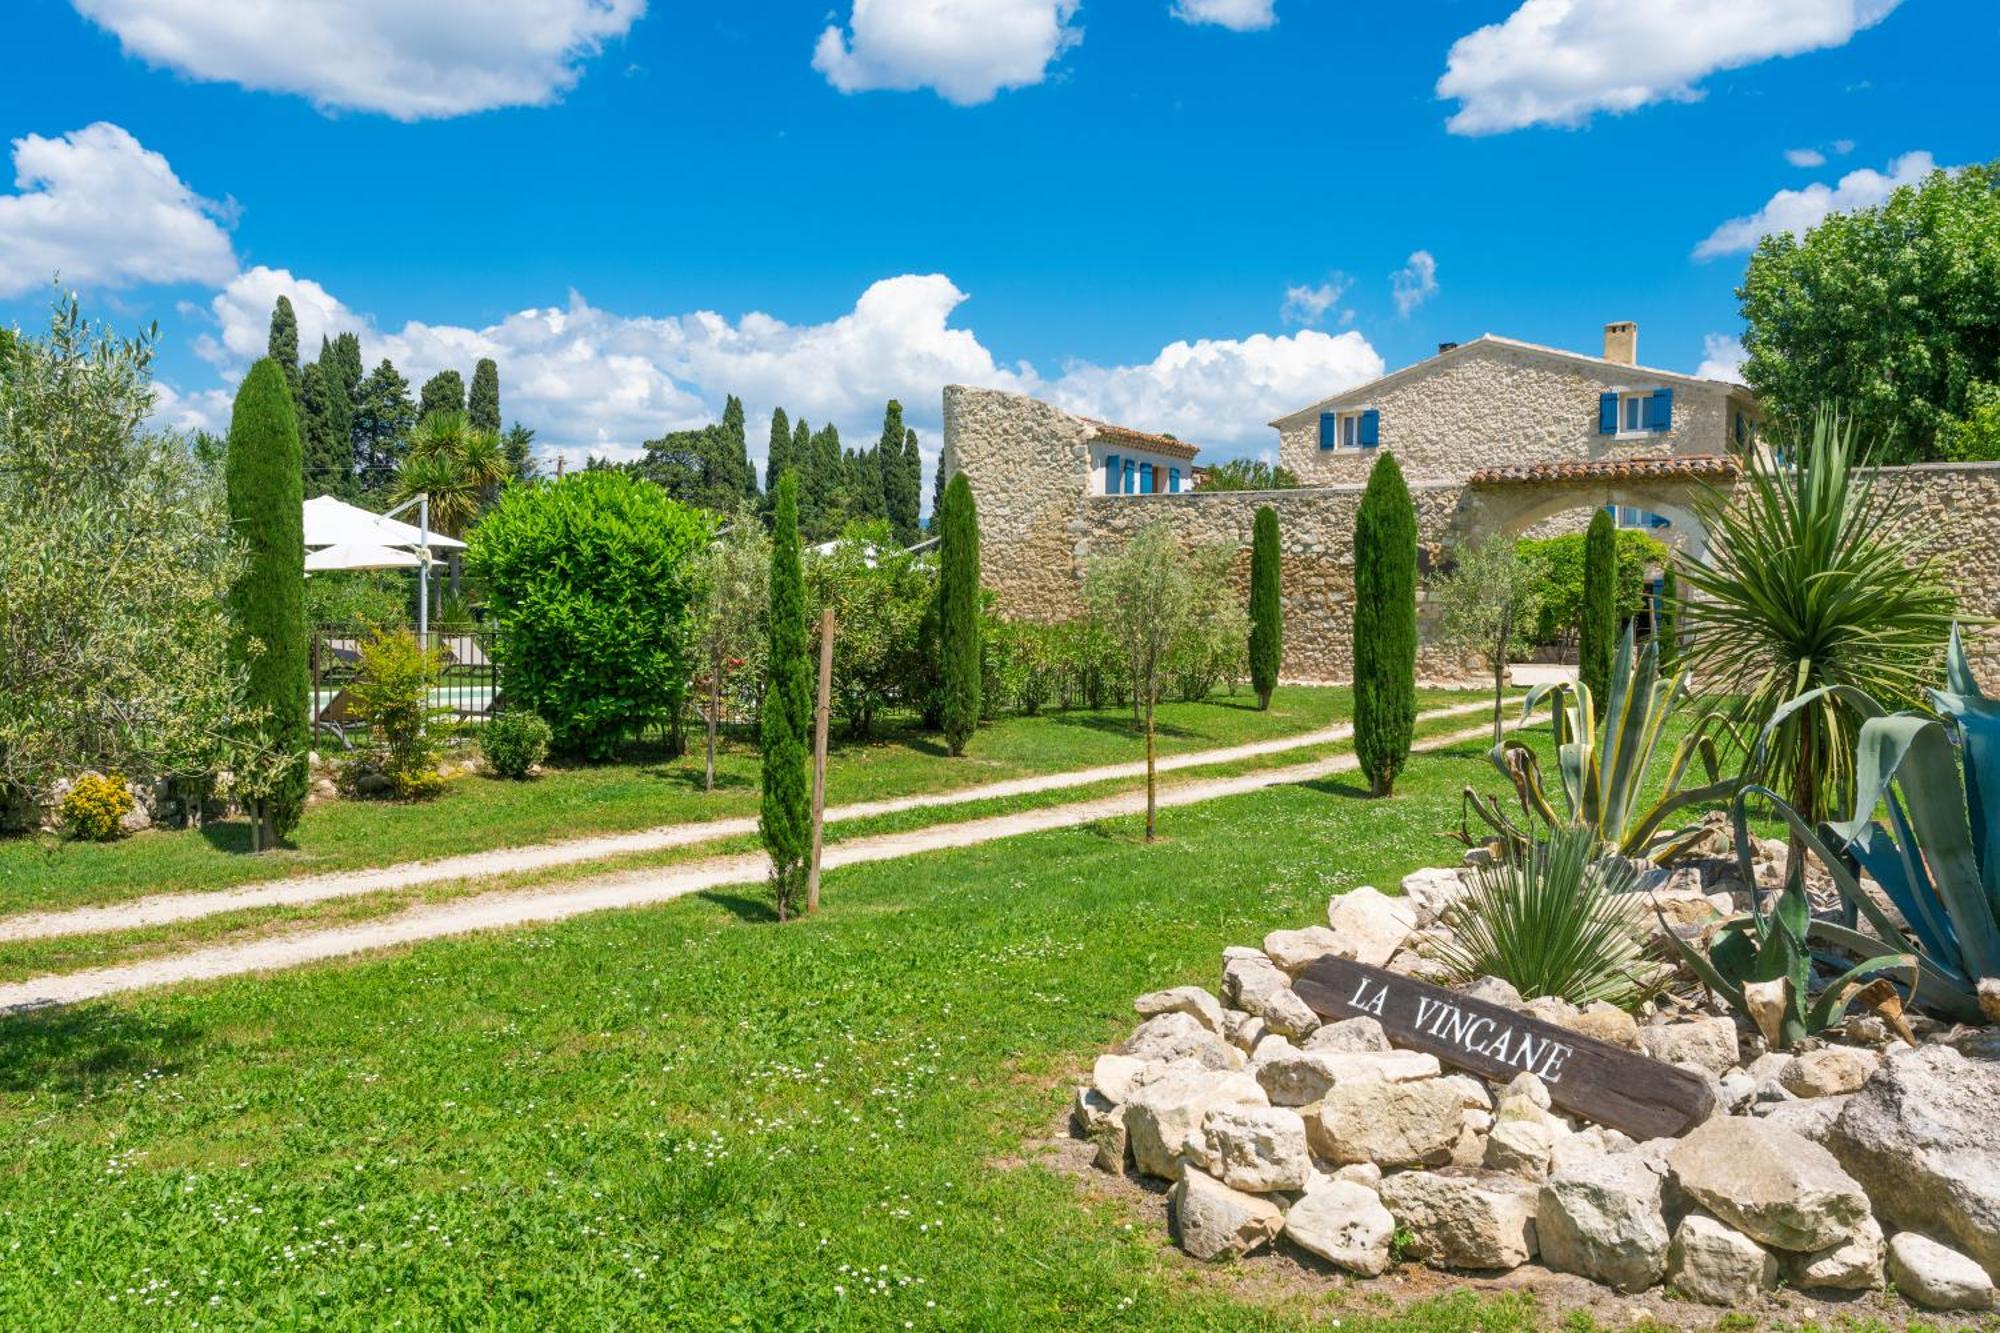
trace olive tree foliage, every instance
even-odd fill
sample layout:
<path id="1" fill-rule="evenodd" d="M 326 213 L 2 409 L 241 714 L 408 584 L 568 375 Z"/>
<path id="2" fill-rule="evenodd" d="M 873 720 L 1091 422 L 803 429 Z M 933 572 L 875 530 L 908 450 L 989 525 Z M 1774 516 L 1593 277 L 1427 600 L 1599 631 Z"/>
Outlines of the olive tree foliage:
<path id="1" fill-rule="evenodd" d="M 245 671 L 231 660 L 225 597 L 243 568 L 244 551 L 230 539 L 220 471 L 179 434 L 150 430 L 153 331 L 127 340 L 86 322 L 73 296 L 56 302 L 46 336 L 0 333 L 0 804 L 23 816 L 55 780 L 91 767 L 140 779 L 204 779 L 226 771 L 250 777 L 259 756 L 231 739 L 255 720 L 244 700 Z"/>
<path id="2" fill-rule="evenodd" d="M 769 597 L 770 539 L 755 513 L 743 507 L 697 559 L 696 577 L 701 593 L 695 620 L 698 654 L 705 668 L 707 736 L 704 790 L 714 790 L 716 738 L 723 706 L 725 677 L 756 656 L 757 642 L 762 638 Z"/>
<path id="3" fill-rule="evenodd" d="M 1496 746 L 1503 741 L 1502 709 L 1508 663 L 1514 655 L 1527 653 L 1533 646 L 1532 633 L 1540 606 L 1540 581 L 1534 565 L 1521 558 L 1515 540 L 1501 535 L 1460 551 L 1456 565 L 1432 585 L 1429 598 L 1437 616 L 1435 635 L 1442 646 L 1461 653 L 1476 653 L 1486 658 L 1491 667 L 1494 693 L 1493 735 Z"/>
<path id="4" fill-rule="evenodd" d="M 853 737 L 868 738 L 878 714 L 901 701 L 918 702 L 916 686 L 927 673 L 920 631 L 926 614 L 936 597 L 936 564 L 928 557 L 912 556 L 898 546 L 888 519 L 853 525 L 829 552 L 807 554 L 805 572 L 809 622 L 816 624 L 822 611 L 831 608 L 836 618 L 831 707 L 847 721 Z"/>

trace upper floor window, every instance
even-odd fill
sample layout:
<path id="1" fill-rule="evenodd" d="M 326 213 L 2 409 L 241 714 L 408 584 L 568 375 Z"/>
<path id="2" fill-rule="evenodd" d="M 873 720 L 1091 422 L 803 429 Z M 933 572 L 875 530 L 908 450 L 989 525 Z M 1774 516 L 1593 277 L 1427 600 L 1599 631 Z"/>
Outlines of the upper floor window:
<path id="1" fill-rule="evenodd" d="M 1669 388 L 1606 391 L 1600 395 L 1599 434 L 1621 436 L 1669 432 L 1672 427 L 1672 411 L 1673 391 Z"/>
<path id="2" fill-rule="evenodd" d="M 1379 411 L 1374 409 L 1323 412 L 1320 417 L 1319 434 L 1319 447 L 1324 450 L 1376 448 L 1379 444 Z"/>

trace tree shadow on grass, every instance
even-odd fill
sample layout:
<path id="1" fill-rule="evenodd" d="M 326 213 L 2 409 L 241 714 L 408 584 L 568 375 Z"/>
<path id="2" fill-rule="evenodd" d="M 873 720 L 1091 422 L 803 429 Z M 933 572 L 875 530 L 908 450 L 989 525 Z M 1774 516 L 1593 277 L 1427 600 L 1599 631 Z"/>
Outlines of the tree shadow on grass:
<path id="1" fill-rule="evenodd" d="M 1142 742 L 1144 738 L 1143 728 L 1122 713 L 1113 715 L 1097 714 L 1049 714 L 1055 725 L 1083 728 Z M 1155 736 L 1179 739 L 1203 736 L 1203 732 L 1165 722 L 1156 716 L 1155 725 Z"/>
<path id="2" fill-rule="evenodd" d="M 1367 784 L 1332 777 L 1309 780 L 1299 785 L 1311 790 L 1343 798 L 1373 801 L 1378 799 Z"/>
<path id="3" fill-rule="evenodd" d="M 669 785 L 679 787 L 695 793 L 708 794 L 704 789 L 704 768 L 697 765 L 688 767 L 653 766 L 642 770 L 645 776 L 658 779 Z M 758 783 L 747 775 L 718 770 L 712 792 L 718 793 L 756 789 Z"/>
<path id="4" fill-rule="evenodd" d="M 234 855 L 254 854 L 252 825 L 246 818 L 206 822 L 200 826 L 199 833 L 202 839 L 218 852 Z M 292 846 L 289 839 L 280 839 L 280 848 Z"/>
<path id="5" fill-rule="evenodd" d="M 741 920 L 752 924 L 777 923 L 777 917 L 774 905 L 768 898 L 723 890 L 712 890 L 701 893 L 697 896 L 724 909 Z"/>
<path id="6" fill-rule="evenodd" d="M 112 1005 L 96 1004 L 23 1010 L 0 1016 L 0 1092 L 48 1091 L 61 1096 L 83 1096 L 105 1085 L 151 1072 L 175 1073 L 181 1055 L 202 1036 L 202 1030 L 183 1018 L 161 1019 L 145 1017 Z"/>

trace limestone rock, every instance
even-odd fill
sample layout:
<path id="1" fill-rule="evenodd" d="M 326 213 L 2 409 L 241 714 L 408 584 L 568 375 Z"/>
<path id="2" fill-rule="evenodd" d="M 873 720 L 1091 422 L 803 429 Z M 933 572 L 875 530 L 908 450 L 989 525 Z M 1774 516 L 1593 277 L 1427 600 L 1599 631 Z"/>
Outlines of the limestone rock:
<path id="1" fill-rule="evenodd" d="M 1373 1017 L 1364 1015 L 1325 1024 L 1303 1039 L 1302 1050 L 1333 1053 L 1388 1052 L 1392 1047 L 1379 1021 Z"/>
<path id="2" fill-rule="evenodd" d="M 1382 1169 L 1371 1163 L 1355 1163 L 1339 1167 L 1330 1178 L 1368 1187 L 1371 1191 L 1378 1188 L 1383 1177 Z"/>
<path id="3" fill-rule="evenodd" d="M 1457 868 L 1429 868 L 1419 870 L 1405 877 L 1401 884 L 1403 899 L 1413 907 L 1416 927 L 1427 927 L 1439 920 L 1446 908 L 1466 892 L 1465 877 Z"/>
<path id="4" fill-rule="evenodd" d="M 1884 1281 L 1885 1244 L 1881 1227 L 1871 1215 L 1846 1241 L 1813 1253 L 1785 1256 L 1784 1265 L 1787 1281 L 1798 1288 L 1851 1291 L 1879 1289 Z"/>
<path id="5" fill-rule="evenodd" d="M 1093 1066 L 1091 1087 L 1107 1101 L 1118 1104 L 1129 1100 L 1135 1079 L 1147 1066 L 1146 1062 L 1130 1056 L 1107 1053 L 1098 1057 Z"/>
<path id="6" fill-rule="evenodd" d="M 1433 1266 L 1478 1270 L 1509 1270 L 1533 1258 L 1537 1250 L 1536 1187 L 1506 1174 L 1450 1167 L 1439 1171 L 1408 1171 L 1384 1177 L 1380 1198 L 1398 1224 L 1410 1233 L 1409 1255 Z"/>
<path id="7" fill-rule="evenodd" d="M 1255 1194 L 1306 1188 L 1311 1171 L 1304 1121 L 1294 1110 L 1267 1106 L 1223 1105 L 1209 1108 L 1203 1119 L 1199 1138 L 1191 1147 L 1190 1156 L 1197 1165 L 1229 1187 Z"/>
<path id="8" fill-rule="evenodd" d="M 1894 1052 L 1861 1090 L 1851 1096 L 1830 1130 L 1826 1145 L 1867 1191 L 1881 1220 L 1901 1229 L 1922 1229 L 1961 1248 L 1990 1273 L 2000 1272 L 2000 1112 L 2000 1064 L 1970 1060 L 1945 1046 Z"/>
<path id="9" fill-rule="evenodd" d="M 1819 1097 L 1760 1104 L 1753 1109 L 1768 1123 L 1778 1125 L 1824 1146 L 1828 1145 L 1833 1126 L 1849 1099 L 1845 1097 Z"/>
<path id="10" fill-rule="evenodd" d="M 1241 1069 L 1245 1062 L 1244 1056 L 1193 1015 L 1177 1010 L 1156 1015 L 1143 1022 L 1121 1046 L 1118 1053 L 1149 1063 L 1192 1059 L 1208 1068 L 1219 1070 Z"/>
<path id="11" fill-rule="evenodd" d="M 1136 1089 L 1123 1110 L 1134 1162 L 1141 1173 L 1167 1179 L 1179 1177 L 1184 1159 L 1199 1136 L 1207 1112 L 1211 1107 L 1236 1104 L 1254 1106 L 1269 1104 L 1261 1088 L 1247 1075 L 1215 1072 L 1189 1062 L 1171 1066 L 1161 1077 Z"/>
<path id="12" fill-rule="evenodd" d="M 1173 1189 L 1170 1202 L 1181 1246 L 1189 1255 L 1208 1262 L 1241 1256 L 1271 1242 L 1284 1226 L 1284 1214 L 1271 1201 L 1231 1189 L 1195 1168 L 1187 1168 Z"/>
<path id="13" fill-rule="evenodd" d="M 1311 926 L 1297 930 L 1277 930 L 1267 934 L 1263 941 L 1264 951 L 1274 964 L 1291 976 L 1295 976 L 1309 964 L 1328 954 L 1344 957 L 1351 956 L 1341 938 L 1326 926 Z"/>
<path id="14" fill-rule="evenodd" d="M 1561 1168 L 1542 1186 L 1538 1197 L 1537 1232 L 1542 1262 L 1556 1271 L 1574 1273 L 1627 1292 L 1638 1292 L 1658 1282 L 1664 1274 L 1671 1237 L 1664 1214 L 1662 1173 L 1651 1162 L 1635 1153 L 1601 1156 Z"/>
<path id="15" fill-rule="evenodd" d="M 1511 1009 L 1520 1009 L 1524 1002 L 1518 990 L 1512 983 L 1496 976 L 1482 976 L 1463 988 L 1462 993 L 1470 998 Z"/>
<path id="16" fill-rule="evenodd" d="M 1197 986 L 1180 986 L 1143 995 L 1134 1000 L 1134 1008 L 1143 1017 L 1149 1018 L 1164 1013 L 1185 1013 L 1197 1019 L 1208 1031 L 1221 1035 L 1224 1031 L 1224 1016 L 1221 1004 L 1206 990 Z"/>
<path id="17" fill-rule="evenodd" d="M 1482 1164 L 1489 1169 L 1508 1173 L 1529 1181 L 1540 1181 L 1547 1177 L 1555 1150 L 1555 1131 L 1547 1122 L 1537 1120 L 1499 1118 L 1493 1125 L 1485 1141 Z"/>
<path id="18" fill-rule="evenodd" d="M 1290 978 L 1259 950 L 1242 950 L 1226 949 L 1221 988 L 1222 1001 L 1225 1005 L 1255 1014 L 1259 1011 L 1245 999 L 1271 990 L 1289 988 Z"/>
<path id="19" fill-rule="evenodd" d="M 1939 1310 L 1985 1310 L 1993 1307 L 1994 1285 L 1986 1270 L 1974 1259 L 1917 1232 L 1907 1231 L 1894 1235 L 1888 1243 L 1887 1274 L 1899 1293 L 1921 1307 Z"/>
<path id="20" fill-rule="evenodd" d="M 1870 1215 L 1868 1198 L 1827 1149 L 1764 1119 L 1723 1116 L 1710 1119 L 1684 1137 L 1668 1158 L 1676 1186 L 1694 1203 L 1759 1242 L 1789 1251 L 1814 1252 L 1848 1240 Z"/>
<path id="21" fill-rule="evenodd" d="M 1594 1005 L 1562 1022 L 1563 1026 L 1577 1034 L 1629 1050 L 1638 1050 L 1640 1046 L 1639 1026 L 1631 1014 L 1610 1005 Z"/>
<path id="22" fill-rule="evenodd" d="M 1858 1091 L 1881 1063 L 1880 1053 L 1847 1046 L 1830 1046 L 1801 1055 L 1786 1063 L 1778 1074 L 1778 1082 L 1787 1091 L 1800 1098 L 1812 1098 L 1850 1094 Z"/>
<path id="23" fill-rule="evenodd" d="M 1731 1306 L 1746 1304 L 1777 1285 L 1778 1266 L 1774 1257 L 1754 1240 L 1706 1213 L 1694 1212 L 1685 1217 L 1675 1231 L 1668 1254 L 1666 1278 L 1669 1285 L 1687 1297 L 1712 1305 Z"/>
<path id="24" fill-rule="evenodd" d="M 1269 1031 L 1263 1019 L 1246 1011 L 1228 1008 L 1224 1013 L 1224 1037 L 1230 1044 L 1247 1053 L 1255 1049 L 1259 1039 Z"/>
<path id="25" fill-rule="evenodd" d="M 1333 1086 L 1345 1082 L 1405 1082 L 1436 1077 L 1441 1070 L 1437 1059 L 1425 1053 L 1396 1050 L 1381 1052 L 1339 1052 L 1296 1050 L 1258 1061 L 1253 1073 L 1275 1106 L 1304 1106 L 1320 1100 Z"/>
<path id="26" fill-rule="evenodd" d="M 1440 1165 L 1450 1160 L 1461 1129 L 1461 1111 L 1455 1091 L 1438 1079 L 1407 1083 L 1372 1080 L 1335 1084 L 1307 1119 L 1308 1140 L 1314 1151 L 1337 1166 L 1368 1161 L 1382 1167 Z"/>
<path id="27" fill-rule="evenodd" d="M 1690 1021 L 1649 1025 L 1638 1030 L 1641 1048 L 1648 1056 L 1666 1063 L 1694 1065 L 1719 1078 L 1738 1064 L 1740 1049 L 1735 1021 L 1725 1016 Z"/>
<path id="28" fill-rule="evenodd" d="M 1284 1235 L 1298 1246 L 1342 1268 L 1365 1277 L 1376 1277 L 1388 1269 L 1395 1221 L 1374 1190 L 1363 1184 L 1340 1179 L 1326 1179 L 1311 1186 L 1286 1215 Z"/>
<path id="29" fill-rule="evenodd" d="M 1522 1003 L 1521 1011 L 1539 1020 L 1565 1027 L 1582 1012 L 1563 998 L 1552 996 L 1540 996 Z"/>
<path id="30" fill-rule="evenodd" d="M 1351 947 L 1353 959 L 1366 964 L 1382 967 L 1395 955 L 1416 928 L 1417 909 L 1405 900 L 1388 897 L 1372 887 L 1364 886 L 1330 899 L 1327 920 L 1333 932 L 1342 940 L 1343 948 Z"/>
<path id="31" fill-rule="evenodd" d="M 1116 1174 L 1123 1172 L 1128 1155 L 1128 1136 L 1122 1108 L 1105 1098 L 1093 1088 L 1079 1089 L 1075 1115 L 1075 1121 L 1082 1136 L 1096 1147 L 1094 1162 L 1098 1169 Z"/>
<path id="32" fill-rule="evenodd" d="M 1458 1093 L 1461 1106 L 1467 1109 L 1490 1112 L 1495 1108 L 1494 1097 L 1484 1081 L 1469 1074 L 1444 1074 L 1441 1080 Z"/>

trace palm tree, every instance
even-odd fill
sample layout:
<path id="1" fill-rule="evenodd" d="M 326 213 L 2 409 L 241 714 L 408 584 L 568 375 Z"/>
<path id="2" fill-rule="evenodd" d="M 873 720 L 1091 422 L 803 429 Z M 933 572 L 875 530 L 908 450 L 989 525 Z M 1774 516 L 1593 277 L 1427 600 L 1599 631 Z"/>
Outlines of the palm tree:
<path id="1" fill-rule="evenodd" d="M 513 472 L 498 433 L 474 428 L 464 412 L 434 412 L 424 417 L 413 430 L 405 456 L 399 466 L 392 503 L 399 504 L 427 492 L 431 527 L 447 536 L 460 537 Z"/>
<path id="2" fill-rule="evenodd" d="M 1684 662 L 1703 688 L 1719 695 L 1748 741 L 1769 732 L 1759 781 L 1782 792 L 1811 825 L 1844 812 L 1852 791 L 1857 713 L 1838 693 L 1823 693 L 1787 712 L 1787 703 L 1827 687 L 1852 687 L 1894 706 L 1916 703 L 1924 687 L 1935 682 L 1957 602 L 1921 549 L 1922 534 L 1906 503 L 1857 466 L 1853 424 L 1822 408 L 1809 438 L 1788 464 L 1754 453 L 1733 495 L 1710 491 L 1695 507 L 1711 541 L 1706 558 L 1682 558 L 1678 568 L 1681 620 L 1693 637 Z"/>

